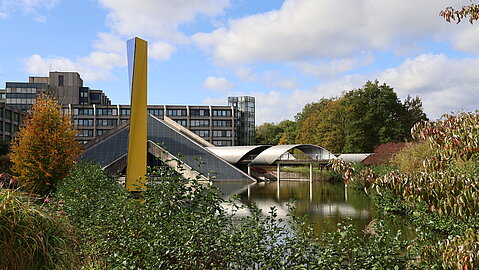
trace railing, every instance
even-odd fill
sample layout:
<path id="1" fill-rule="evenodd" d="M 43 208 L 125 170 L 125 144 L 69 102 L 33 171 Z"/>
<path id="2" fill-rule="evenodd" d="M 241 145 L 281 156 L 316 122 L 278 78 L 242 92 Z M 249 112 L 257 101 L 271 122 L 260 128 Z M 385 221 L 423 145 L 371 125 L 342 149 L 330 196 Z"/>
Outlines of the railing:
<path id="1" fill-rule="evenodd" d="M 279 161 L 293 161 L 291 160 L 298 161 L 322 161 L 329 160 L 334 156 L 331 154 L 323 155 L 325 154 L 292 154 L 288 152 L 286 153 L 285 153 L 276 160 Z M 243 158 L 243 161 L 251 161 L 255 159 L 258 155 L 248 155 Z"/>

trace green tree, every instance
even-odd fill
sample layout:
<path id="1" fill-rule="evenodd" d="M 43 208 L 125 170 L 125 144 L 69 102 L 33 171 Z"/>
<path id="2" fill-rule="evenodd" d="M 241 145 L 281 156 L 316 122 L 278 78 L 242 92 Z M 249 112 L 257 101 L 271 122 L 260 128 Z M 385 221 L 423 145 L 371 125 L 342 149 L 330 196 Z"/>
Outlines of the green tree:
<path id="1" fill-rule="evenodd" d="M 282 129 L 277 125 L 273 123 L 265 123 L 256 128 L 255 136 L 255 140 L 256 144 L 272 145 L 276 145 L 278 144 L 282 134 Z"/>
<path id="2" fill-rule="evenodd" d="M 52 97 L 48 95 L 43 95 L 37 98 L 36 104 L 32 107 L 30 115 L 25 119 L 24 126 L 20 128 L 19 135 L 13 142 L 9 156 L 13 164 L 12 171 L 16 174 L 19 181 L 23 185 L 30 191 L 45 195 L 54 190 L 56 183 L 66 176 L 74 165 L 80 153 L 80 146 L 76 138 L 77 131 L 74 127 L 72 123 L 69 115 L 63 115 L 61 108 L 57 101 Z"/>
<path id="3" fill-rule="evenodd" d="M 278 143 L 283 145 L 288 144 L 294 144 L 295 142 L 296 137 L 298 133 L 297 123 L 295 121 L 287 120 L 282 120 L 278 125 L 279 127 L 282 131 L 280 139 Z"/>
<path id="4" fill-rule="evenodd" d="M 344 99 L 322 99 L 320 102 L 308 109 L 307 116 L 305 115 L 296 138 L 296 143 L 313 144 L 321 146 L 335 153 L 340 153 L 344 146 L 345 140 L 344 125 L 347 119 L 346 119 L 348 108 L 344 104 Z"/>
<path id="5" fill-rule="evenodd" d="M 349 91 L 344 96 L 346 106 L 350 107 L 345 133 L 346 133 L 345 145 L 343 152 L 357 153 L 358 152 L 372 152 L 377 145 L 389 142 L 397 142 L 403 140 L 407 137 L 410 127 L 406 128 L 404 123 L 401 120 L 401 116 L 405 115 L 405 108 L 395 93 L 393 88 L 384 83 L 381 86 L 377 80 L 373 82 L 369 81 L 362 88 Z"/>

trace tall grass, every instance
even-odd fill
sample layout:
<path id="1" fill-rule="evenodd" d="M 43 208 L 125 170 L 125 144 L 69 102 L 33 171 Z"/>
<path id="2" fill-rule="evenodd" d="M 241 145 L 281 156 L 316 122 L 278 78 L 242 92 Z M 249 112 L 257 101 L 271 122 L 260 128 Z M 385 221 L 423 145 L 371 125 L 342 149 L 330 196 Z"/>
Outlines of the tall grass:
<path id="1" fill-rule="evenodd" d="M 0 269 L 22 270 L 25 269 L 73 269 L 77 263 L 76 256 L 74 249 L 74 239 L 71 228 L 64 219 L 47 212 L 40 206 L 35 204 L 34 200 L 26 194 L 6 189 L 0 189 Z"/>

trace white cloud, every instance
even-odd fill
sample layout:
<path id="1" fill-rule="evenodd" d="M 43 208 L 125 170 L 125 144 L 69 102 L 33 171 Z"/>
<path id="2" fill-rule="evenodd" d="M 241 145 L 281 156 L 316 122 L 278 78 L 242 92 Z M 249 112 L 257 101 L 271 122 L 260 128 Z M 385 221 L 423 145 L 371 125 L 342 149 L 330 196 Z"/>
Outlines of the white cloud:
<path id="1" fill-rule="evenodd" d="M 150 57 L 157 60 L 165 60 L 169 59 L 171 55 L 175 52 L 176 52 L 176 48 L 169 44 L 165 42 L 155 42 L 150 45 L 149 52 L 149 57 Z"/>
<path id="2" fill-rule="evenodd" d="M 114 31 L 126 36 L 141 36 L 151 39 L 162 39 L 171 40 L 177 42 L 187 42 L 188 38 L 178 31 L 177 27 L 182 24 L 192 21 L 197 16 L 203 14 L 209 16 L 213 16 L 220 15 L 229 4 L 229 0 L 194 0 L 182 1 L 160 0 L 143 0 L 139 1 L 123 0 L 99 0 L 99 3 L 109 10 L 108 18 L 109 24 Z"/>
<path id="3" fill-rule="evenodd" d="M 0 20 L 9 17 L 11 13 L 13 13 L 18 10 L 22 12 L 27 15 L 34 15 L 34 20 L 42 23 L 46 22 L 46 16 L 41 14 L 42 10 L 47 9 L 45 10 L 50 10 L 56 7 L 60 2 L 60 0 L 2 0 L 0 3 Z"/>
<path id="4" fill-rule="evenodd" d="M 29 74 L 43 76 L 47 76 L 50 71 L 66 71 L 77 72 L 81 74 L 82 78 L 86 81 L 91 81 L 111 79 L 111 75 L 109 71 L 103 69 L 93 68 L 90 66 L 84 65 L 79 63 L 63 57 L 59 57 L 43 58 L 39 55 L 32 55 L 32 56 L 24 60 L 26 70 Z"/>
<path id="5" fill-rule="evenodd" d="M 89 66 L 94 68 L 101 69 L 109 70 L 118 67 L 126 66 L 126 55 L 117 53 L 95 51 L 91 53 L 86 57 L 81 58 L 77 61 L 81 64 L 85 66 Z"/>
<path id="6" fill-rule="evenodd" d="M 450 58 L 442 54 L 424 54 L 412 59 L 408 59 L 396 68 L 386 70 L 378 75 L 378 79 L 385 82 L 394 87 L 399 96 L 404 97 L 408 95 L 418 95 L 423 101 L 424 108 L 427 114 L 433 119 L 438 117 L 442 114 L 460 110 L 468 110 L 470 111 L 479 109 L 479 79 L 474 67 L 479 66 L 479 59 L 475 58 L 460 59 Z"/>
<path id="7" fill-rule="evenodd" d="M 328 62 L 324 61 L 319 61 L 316 63 L 305 61 L 299 62 L 293 65 L 301 70 L 304 74 L 311 75 L 318 78 L 329 77 L 342 73 L 355 69 L 359 67 L 370 65 L 375 59 L 371 56 L 367 56 L 360 58 L 346 58 L 334 60 Z"/>
<path id="8" fill-rule="evenodd" d="M 104 51 L 120 53 L 126 54 L 126 49 L 125 40 L 122 39 L 119 35 L 112 33 L 105 33 L 101 32 L 97 34 L 99 39 L 95 40 L 93 44 L 94 48 L 95 48 L 100 51 Z"/>
<path id="9" fill-rule="evenodd" d="M 208 76 L 203 84 L 203 87 L 222 92 L 225 91 L 229 90 L 235 87 L 235 85 L 231 82 L 222 77 L 220 77 Z"/>
<path id="10" fill-rule="evenodd" d="M 301 61 L 313 59 L 351 57 L 356 52 L 368 52 L 375 49 L 399 49 L 405 46 L 413 46 L 417 41 L 430 36 L 441 38 L 445 30 L 454 28 L 437 15 L 439 11 L 450 4 L 448 0 L 424 0 L 420 1 L 406 0 L 401 1 L 393 0 L 366 0 L 344 1 L 312 0 L 285 0 L 280 9 L 239 19 L 229 21 L 228 26 L 219 28 L 210 33 L 197 33 L 191 37 L 200 47 L 211 52 L 216 63 L 227 65 L 260 61 Z"/>

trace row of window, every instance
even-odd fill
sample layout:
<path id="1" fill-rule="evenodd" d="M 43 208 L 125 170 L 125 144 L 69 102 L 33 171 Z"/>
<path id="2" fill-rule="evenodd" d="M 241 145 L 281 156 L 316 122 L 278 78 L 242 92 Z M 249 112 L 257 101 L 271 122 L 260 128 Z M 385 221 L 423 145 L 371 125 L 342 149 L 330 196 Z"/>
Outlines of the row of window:
<path id="1" fill-rule="evenodd" d="M 213 130 L 213 137 L 232 137 L 232 131 L 230 130 Z"/>
<path id="2" fill-rule="evenodd" d="M 230 120 L 213 120 L 213 125 L 211 126 L 216 127 L 231 127 L 232 125 L 232 121 Z"/>
<path id="3" fill-rule="evenodd" d="M 117 119 L 96 119 L 96 126 L 115 126 L 118 124 Z M 74 119 L 74 124 L 77 126 L 93 126 L 93 119 Z"/>
<path id="4" fill-rule="evenodd" d="M 23 116 L 19 113 L 15 112 L 11 113 L 13 112 L 9 110 L 1 110 L 0 108 L 0 117 L 2 117 L 3 119 L 4 114 L 6 119 L 12 119 L 12 114 L 13 116 L 13 120 L 15 121 L 22 122 L 23 120 Z"/>
<path id="5" fill-rule="evenodd" d="M 209 116 L 209 110 L 207 109 L 191 109 L 190 112 L 190 116 L 194 116 L 199 117 Z"/>
<path id="6" fill-rule="evenodd" d="M 35 88 L 6 88 L 6 93 L 36 93 L 37 91 L 37 89 Z"/>
<path id="7" fill-rule="evenodd" d="M 186 116 L 187 114 L 187 110 L 183 109 L 168 109 L 167 112 L 167 116 Z"/>
<path id="8" fill-rule="evenodd" d="M 218 146 L 232 146 L 232 141 L 230 140 L 213 140 L 213 145 Z"/>
<path id="9" fill-rule="evenodd" d="M 7 132 L 9 132 L 13 133 L 18 132 L 19 128 L 18 125 L 13 124 L 6 122 L 5 123 L 4 130 Z M 3 124 L 0 120 L 0 128 Z"/>
<path id="10" fill-rule="evenodd" d="M 215 137 L 232 137 L 232 131 L 230 130 L 213 130 L 212 132 L 212 136 Z M 210 133 L 209 130 L 194 130 L 193 132 L 197 135 L 201 137 L 210 137 Z"/>
<path id="11" fill-rule="evenodd" d="M 36 100 L 36 99 L 18 98 L 7 98 L 6 101 L 7 104 L 35 104 Z"/>
<path id="12" fill-rule="evenodd" d="M 232 116 L 231 111 L 232 110 L 213 110 L 213 116 L 224 117 L 230 117 Z"/>

